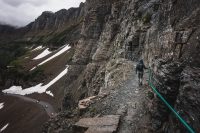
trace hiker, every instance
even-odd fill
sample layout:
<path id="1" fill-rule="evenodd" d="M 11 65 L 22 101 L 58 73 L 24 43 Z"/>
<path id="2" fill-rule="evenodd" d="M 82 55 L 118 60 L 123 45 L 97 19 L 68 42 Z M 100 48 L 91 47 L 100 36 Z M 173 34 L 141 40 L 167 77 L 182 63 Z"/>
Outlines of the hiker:
<path id="1" fill-rule="evenodd" d="M 144 64 L 143 59 L 141 59 L 136 66 L 136 75 L 138 72 L 139 85 L 143 85 L 142 84 L 143 79 L 144 69 L 147 69 L 145 65 Z"/>

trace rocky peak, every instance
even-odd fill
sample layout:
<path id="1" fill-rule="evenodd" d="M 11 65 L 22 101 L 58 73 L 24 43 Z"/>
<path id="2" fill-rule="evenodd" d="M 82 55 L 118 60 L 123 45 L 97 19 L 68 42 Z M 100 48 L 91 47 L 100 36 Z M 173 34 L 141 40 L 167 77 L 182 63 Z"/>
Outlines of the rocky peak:
<path id="1" fill-rule="evenodd" d="M 17 28 L 9 25 L 1 24 L 0 25 L 0 38 L 1 42 L 0 43 L 3 43 L 9 41 L 7 40 L 12 40 L 16 38 L 18 35 L 17 33 L 16 35 Z"/>
<path id="2" fill-rule="evenodd" d="M 12 26 L 0 24 L 0 33 L 9 33 L 13 32 L 16 28 Z"/>
<path id="3" fill-rule="evenodd" d="M 46 11 L 41 14 L 34 22 L 30 23 L 27 27 L 29 28 L 29 32 L 33 32 L 50 31 L 61 30 L 61 29 L 70 25 L 77 22 L 77 21 L 81 19 L 81 18 L 84 14 L 84 3 L 82 3 L 81 2 L 80 7 L 76 8 L 71 8 L 67 10 L 66 9 L 62 9 L 54 13 L 52 12 Z"/>

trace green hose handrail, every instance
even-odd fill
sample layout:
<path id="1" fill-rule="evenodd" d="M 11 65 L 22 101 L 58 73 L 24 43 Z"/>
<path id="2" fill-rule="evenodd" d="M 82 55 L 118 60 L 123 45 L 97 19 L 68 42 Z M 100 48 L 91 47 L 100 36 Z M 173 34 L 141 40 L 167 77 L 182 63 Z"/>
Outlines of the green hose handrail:
<path id="1" fill-rule="evenodd" d="M 195 133 L 195 132 L 192 128 L 192 127 L 188 125 L 188 124 L 177 112 L 166 100 L 157 90 L 155 86 L 153 85 L 152 80 L 152 73 L 150 69 L 149 70 L 149 76 L 148 83 L 149 85 L 152 89 L 157 95 L 165 104 L 175 115 L 179 120 L 187 129 L 190 133 Z"/>

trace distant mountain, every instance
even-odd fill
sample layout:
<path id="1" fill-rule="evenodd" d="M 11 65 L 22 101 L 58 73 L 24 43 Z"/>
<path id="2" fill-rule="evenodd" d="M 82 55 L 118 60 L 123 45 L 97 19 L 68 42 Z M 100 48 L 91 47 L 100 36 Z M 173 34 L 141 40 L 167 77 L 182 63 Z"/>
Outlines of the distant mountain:
<path id="1" fill-rule="evenodd" d="M 16 27 L 15 27 L 8 25 L 4 24 L 0 24 L 0 37 L 1 43 L 15 39 L 16 34 L 15 36 L 16 31 L 15 33 L 16 29 L 17 31 Z"/>
<path id="2" fill-rule="evenodd" d="M 0 24 L 0 33 L 4 34 L 11 33 L 15 30 L 16 30 L 16 28 L 12 26 L 3 24 Z"/>
<path id="3" fill-rule="evenodd" d="M 83 22 L 84 10 L 84 3 L 81 3 L 79 8 L 71 8 L 67 10 L 63 9 L 55 13 L 48 11 L 43 12 L 35 21 L 31 23 L 24 27 L 18 28 L 3 24 L 0 25 L 0 39 L 1 43 L 9 42 L 14 41 L 30 42 L 35 43 L 35 42 L 40 43 L 49 43 L 47 44 L 54 43 L 61 43 L 63 44 L 65 40 L 72 41 L 74 37 L 70 36 L 74 34 L 75 34 L 76 38 L 81 36 L 76 33 L 80 33 L 81 32 L 76 30 L 78 29 L 82 29 L 80 27 L 82 22 Z M 66 39 L 63 35 L 65 32 L 69 33 Z M 78 27 L 80 28 L 76 28 L 77 27 Z"/>
<path id="4" fill-rule="evenodd" d="M 84 5 L 82 2 L 79 8 L 70 8 L 69 10 L 63 9 L 55 13 L 47 11 L 43 12 L 34 22 L 30 23 L 27 27 L 31 29 L 28 30 L 31 32 L 35 32 L 47 30 L 47 31 L 58 30 L 64 30 L 61 28 L 65 28 L 80 20 L 80 18 L 84 15 L 84 11 L 83 10 Z"/>

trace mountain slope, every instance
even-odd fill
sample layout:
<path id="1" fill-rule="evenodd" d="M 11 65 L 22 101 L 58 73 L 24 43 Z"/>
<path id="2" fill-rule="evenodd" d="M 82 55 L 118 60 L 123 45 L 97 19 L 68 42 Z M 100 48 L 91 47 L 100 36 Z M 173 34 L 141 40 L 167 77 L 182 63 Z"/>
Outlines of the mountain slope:
<path id="1" fill-rule="evenodd" d="M 133 62 L 128 60 L 136 61 L 143 57 L 146 65 L 152 69 L 156 80 L 155 85 L 159 91 L 192 127 L 197 133 L 200 129 L 199 124 L 199 74 L 199 40 L 200 26 L 199 19 L 200 12 L 198 0 L 186 1 L 188 0 L 171 0 L 167 1 L 159 0 L 86 0 L 86 4 L 82 4 L 78 9 L 62 10 L 58 13 L 45 12 L 34 22 L 24 28 L 27 34 L 22 36 L 16 41 L 23 41 L 31 43 L 44 44 L 53 49 L 57 48 L 64 43 L 70 43 L 74 51 L 67 63 L 69 66 L 68 72 L 64 80 L 65 84 L 61 85 L 64 89 L 64 94 L 61 112 L 54 118 L 44 125 L 45 132 L 54 132 L 63 131 L 74 132 L 72 126 L 80 119 L 84 117 L 92 117 L 104 114 L 109 115 L 117 115 L 109 113 L 116 113 L 116 106 L 110 106 L 109 98 L 112 96 L 117 96 L 121 94 L 122 89 L 118 90 L 121 85 L 123 89 L 123 84 L 127 80 L 132 82 L 136 85 L 134 78 L 129 75 L 134 71 Z M 150 118 L 152 124 L 147 126 L 149 132 L 187 132 L 186 128 L 182 126 L 162 102 L 156 96 L 152 100 L 148 100 L 150 104 L 144 103 L 148 110 Z M 103 94 L 103 98 L 96 101 L 100 105 L 107 101 L 105 106 L 100 106 L 96 109 L 95 103 L 83 111 L 77 108 L 80 100 L 93 96 L 102 97 Z M 139 132 L 146 125 L 139 120 L 133 125 L 137 127 L 135 132 Z M 124 129 L 123 125 L 127 125 L 126 116 L 122 115 L 119 129 Z M 152 91 L 145 86 L 143 89 L 147 89 L 151 95 Z M 124 87 L 130 86 L 130 83 L 124 85 Z M 122 103 L 128 105 L 127 100 Z M 67 17 L 72 18 L 65 21 Z M 127 91 L 131 92 L 129 87 Z"/>

